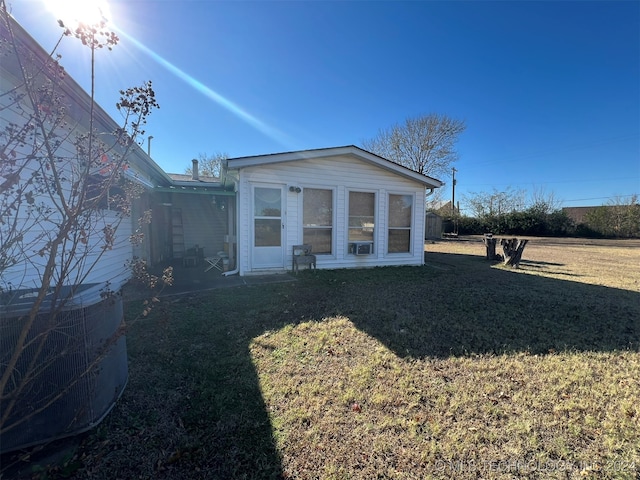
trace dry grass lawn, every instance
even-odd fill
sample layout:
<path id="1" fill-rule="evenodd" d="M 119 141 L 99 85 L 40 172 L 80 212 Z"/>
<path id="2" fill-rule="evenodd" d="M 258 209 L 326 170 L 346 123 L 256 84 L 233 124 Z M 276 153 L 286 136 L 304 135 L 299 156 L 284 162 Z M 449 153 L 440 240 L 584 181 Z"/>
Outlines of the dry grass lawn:
<path id="1" fill-rule="evenodd" d="M 302 272 L 297 282 L 210 292 L 163 302 L 163 307 L 132 328 L 128 336 L 131 371 L 130 385 L 115 409 L 95 431 L 85 436 L 61 463 L 30 468 L 33 478 L 110 478 L 222 479 L 247 478 L 350 479 L 511 479 L 515 478 L 570 479 L 585 478 L 638 479 L 640 465 L 640 243 L 564 241 L 534 238 L 525 250 L 521 267 L 516 271 L 487 262 L 478 238 L 426 244 L 427 266 L 354 270 Z"/>
<path id="2" fill-rule="evenodd" d="M 375 318 L 362 319 L 360 311 L 311 320 L 261 335 L 252 342 L 251 349 L 283 461 L 284 472 L 291 477 L 318 478 L 576 478 L 635 478 L 640 466 L 640 360 L 638 352 L 638 311 L 632 305 L 639 300 L 640 252 L 637 247 L 567 244 L 533 240 L 525 251 L 525 260 L 517 273 L 497 267 L 499 275 L 477 271 L 485 247 L 476 241 L 450 241 L 426 245 L 428 268 L 434 269 L 440 282 L 451 283 L 451 290 L 426 282 L 417 296 L 412 285 L 400 292 L 412 306 L 394 301 L 395 311 L 389 308 L 389 292 L 379 284 L 368 306 L 360 293 L 354 302 Z M 437 346 L 423 348 L 434 311 L 447 317 L 449 336 L 440 344 L 452 347 L 450 355 Z M 629 338 L 610 342 L 607 331 L 598 332 L 598 325 L 610 322 L 628 323 Z M 497 344 L 487 347 L 487 339 L 467 339 L 483 327 L 467 325 L 469 321 L 488 322 Z M 527 282 L 513 275 L 531 275 L 561 281 Z M 455 308 L 430 308 L 430 302 L 457 302 Z M 627 290 L 617 305 L 611 287 Z M 586 329 L 585 335 L 571 340 L 572 329 Z M 585 288 L 585 284 L 606 286 L 605 290 Z M 344 287 L 350 289 L 357 278 L 351 278 Z M 523 338 L 514 342 L 520 325 Z M 399 346 L 411 346 L 404 353 Z"/>

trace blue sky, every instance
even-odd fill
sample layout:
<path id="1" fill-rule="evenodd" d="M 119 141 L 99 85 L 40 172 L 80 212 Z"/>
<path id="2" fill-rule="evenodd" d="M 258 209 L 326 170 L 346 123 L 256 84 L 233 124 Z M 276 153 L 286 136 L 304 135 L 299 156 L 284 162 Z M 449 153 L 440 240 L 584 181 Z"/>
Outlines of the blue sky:
<path id="1" fill-rule="evenodd" d="M 337 1 L 275 2 L 184 0 L 113 0 L 109 2 L 112 22 L 121 33 L 121 43 L 111 52 L 99 51 L 97 70 L 98 103 L 117 120 L 118 90 L 152 80 L 161 108 L 152 115 L 147 126 L 153 159 L 168 172 L 182 173 L 199 154 L 224 152 L 232 157 L 355 144 L 408 117 L 435 112 L 466 120 L 467 127 L 458 144 L 456 200 L 471 192 L 514 189 L 552 193 L 566 206 L 601 205 L 613 197 L 640 193 L 640 1 L 387 2 Z M 14 17 L 47 50 L 53 46 L 61 30 L 42 0 L 11 0 Z M 70 38 L 64 44 L 62 64 L 83 87 L 89 86 L 88 52 Z M 451 178 L 443 178 L 446 200 L 451 197 Z"/>

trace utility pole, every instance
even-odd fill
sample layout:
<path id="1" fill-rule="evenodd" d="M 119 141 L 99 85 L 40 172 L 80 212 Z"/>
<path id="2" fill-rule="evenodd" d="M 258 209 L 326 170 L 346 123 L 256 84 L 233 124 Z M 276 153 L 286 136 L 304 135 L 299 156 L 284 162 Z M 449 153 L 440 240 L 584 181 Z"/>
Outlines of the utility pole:
<path id="1" fill-rule="evenodd" d="M 455 205 L 455 191 L 456 183 L 455 174 L 457 170 L 454 166 L 452 169 L 452 202 L 451 200 L 452 208 L 452 214 L 454 217 L 456 212 Z"/>

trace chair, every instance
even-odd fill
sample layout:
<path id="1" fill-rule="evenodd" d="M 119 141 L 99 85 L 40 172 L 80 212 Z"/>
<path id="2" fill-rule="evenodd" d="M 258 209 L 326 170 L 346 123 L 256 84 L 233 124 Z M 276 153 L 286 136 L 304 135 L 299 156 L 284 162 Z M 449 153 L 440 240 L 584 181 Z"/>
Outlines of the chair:
<path id="1" fill-rule="evenodd" d="M 302 245 L 293 245 L 292 262 L 292 269 L 295 274 L 299 271 L 299 265 L 309 265 L 309 269 L 317 268 L 316 263 L 316 256 L 311 253 L 312 246 L 308 244 Z"/>
<path id="2" fill-rule="evenodd" d="M 220 251 L 214 256 L 203 258 L 208 265 L 204 272 L 207 272 L 214 268 L 218 269 L 221 272 L 223 272 L 224 264 L 224 260 L 228 258 L 228 254 L 224 251 Z"/>
<path id="3" fill-rule="evenodd" d="M 188 267 L 192 266 L 194 267 L 200 265 L 204 260 L 203 248 L 196 245 L 195 247 L 187 249 L 182 259 L 183 265 L 184 267 Z"/>
<path id="4" fill-rule="evenodd" d="M 182 259 L 183 266 L 185 267 L 194 266 L 194 268 L 197 264 L 197 258 L 198 260 L 196 248 L 190 248 L 188 249 L 187 249 Z"/>

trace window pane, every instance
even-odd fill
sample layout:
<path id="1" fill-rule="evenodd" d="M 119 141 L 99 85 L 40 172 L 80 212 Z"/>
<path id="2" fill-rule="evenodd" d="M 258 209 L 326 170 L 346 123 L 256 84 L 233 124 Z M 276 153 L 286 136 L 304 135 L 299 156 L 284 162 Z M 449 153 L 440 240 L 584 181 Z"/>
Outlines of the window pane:
<path id="1" fill-rule="evenodd" d="M 349 192 L 349 215 L 352 216 L 373 218 L 375 209 L 374 207 L 375 193 L 359 192 Z"/>
<path id="2" fill-rule="evenodd" d="M 373 235 L 375 224 L 375 194 L 364 192 L 349 192 L 349 241 L 373 241 Z"/>
<path id="3" fill-rule="evenodd" d="M 332 230 L 329 228 L 305 228 L 303 231 L 303 243 L 312 245 L 312 253 L 317 254 L 331 254 L 332 238 Z"/>
<path id="4" fill-rule="evenodd" d="M 255 195 L 254 202 L 254 211 L 256 217 L 262 216 L 271 217 L 280 217 L 281 213 L 281 189 L 265 188 L 255 188 L 254 195 Z"/>
<path id="5" fill-rule="evenodd" d="M 389 227 L 411 227 L 412 211 L 412 201 L 413 197 L 410 195 L 389 195 Z"/>
<path id="6" fill-rule="evenodd" d="M 281 223 L 280 219 L 255 219 L 255 246 L 281 246 Z"/>
<path id="7" fill-rule="evenodd" d="M 369 229 L 369 228 L 365 229 L 359 228 L 349 228 L 349 241 L 373 241 L 373 228 Z"/>
<path id="8" fill-rule="evenodd" d="M 332 226 L 333 211 L 332 206 L 332 190 L 327 190 L 313 189 L 305 188 L 303 196 L 303 222 L 304 226 Z"/>
<path id="9" fill-rule="evenodd" d="M 406 229 L 390 229 L 389 232 L 388 245 L 388 249 L 389 253 L 393 253 L 410 252 L 410 230 Z"/>
<path id="10" fill-rule="evenodd" d="M 333 190 L 305 188 L 303 195 L 303 243 L 312 245 L 312 252 L 318 254 L 332 254 L 332 248 L 333 201 Z"/>

